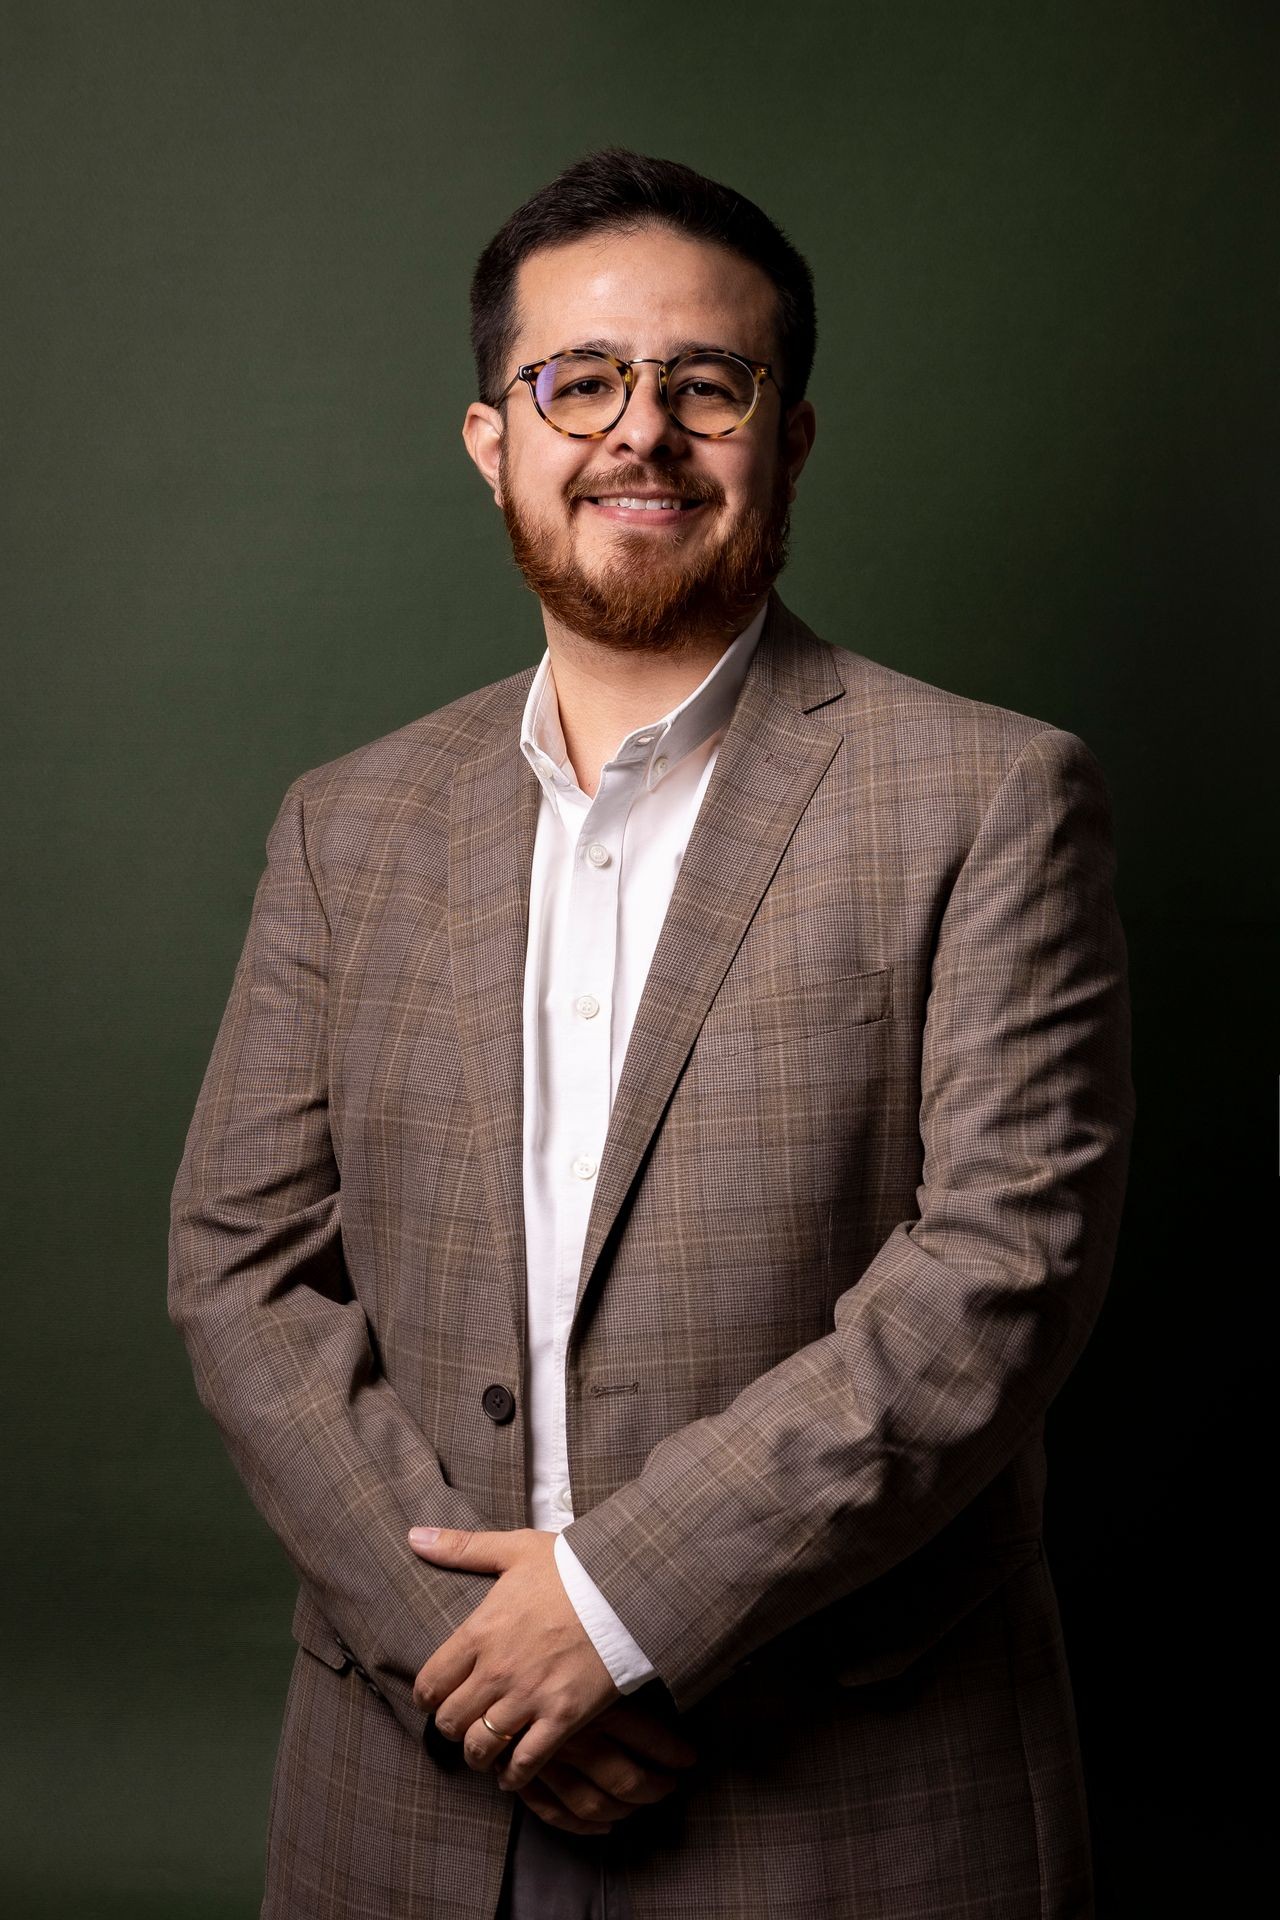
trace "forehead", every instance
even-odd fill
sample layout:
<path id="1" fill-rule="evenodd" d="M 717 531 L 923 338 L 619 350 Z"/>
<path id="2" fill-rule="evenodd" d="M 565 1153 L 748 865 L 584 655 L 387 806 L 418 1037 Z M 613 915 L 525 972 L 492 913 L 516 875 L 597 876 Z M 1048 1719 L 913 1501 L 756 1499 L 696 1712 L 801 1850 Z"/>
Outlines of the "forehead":
<path id="1" fill-rule="evenodd" d="M 597 233 L 534 253 L 521 263 L 516 283 L 517 353 L 521 361 L 593 341 L 622 357 L 669 357 L 690 346 L 721 346 L 753 358 L 771 359 L 775 352 L 775 290 L 763 271 L 726 248 L 663 228 L 649 227 L 631 231 Z"/>

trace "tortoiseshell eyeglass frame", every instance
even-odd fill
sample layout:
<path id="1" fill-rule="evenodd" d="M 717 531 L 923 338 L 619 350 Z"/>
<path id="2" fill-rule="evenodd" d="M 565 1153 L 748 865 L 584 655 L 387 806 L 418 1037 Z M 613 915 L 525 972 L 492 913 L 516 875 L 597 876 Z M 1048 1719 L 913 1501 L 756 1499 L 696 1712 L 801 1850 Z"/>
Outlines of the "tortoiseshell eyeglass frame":
<path id="1" fill-rule="evenodd" d="M 708 349 L 682 354 L 670 361 L 651 359 L 622 360 L 598 350 L 569 348 L 519 368 L 498 398 L 499 406 L 518 381 L 526 383 L 538 416 L 555 431 L 566 437 L 593 440 L 603 438 L 614 429 L 625 412 L 635 386 L 635 368 L 649 363 L 657 367 L 660 398 L 669 415 L 682 432 L 701 438 L 720 439 L 736 432 L 750 421 L 758 407 L 765 378 L 774 379 L 771 363 L 752 362 L 726 349 Z M 623 378 L 624 396 L 618 412 L 608 425 L 588 433 L 575 433 L 558 425 L 548 417 L 539 403 L 536 390 L 537 377 L 550 362 L 567 354 L 584 359 L 599 359 L 614 367 Z M 716 433 L 709 433 L 686 426 L 672 410 L 668 397 L 668 379 L 673 370 L 686 360 L 704 359 L 711 352 L 720 353 L 747 369 L 755 381 L 755 396 L 747 413 L 733 426 Z"/>

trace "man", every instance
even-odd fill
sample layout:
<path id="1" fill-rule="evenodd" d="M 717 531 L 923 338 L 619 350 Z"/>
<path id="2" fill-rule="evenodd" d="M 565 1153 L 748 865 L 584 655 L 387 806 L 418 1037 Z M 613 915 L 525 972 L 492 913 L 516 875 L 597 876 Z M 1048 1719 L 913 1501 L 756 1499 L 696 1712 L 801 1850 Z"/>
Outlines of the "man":
<path id="1" fill-rule="evenodd" d="M 758 207 L 682 167 L 610 149 L 571 168 L 516 213 L 482 256 L 471 291 L 480 395 L 463 430 L 543 612 L 543 661 L 297 779 L 287 793 L 174 1193 L 170 1309 L 237 1466 L 300 1576 L 294 1662 L 271 1800 L 267 1916 L 494 1916 L 1068 1916 L 1092 1910 L 1088 1836 L 1068 1673 L 1041 1537 L 1044 1414 L 1090 1334 L 1111 1269 L 1131 1128 L 1127 1001 L 1105 786 L 1089 749 L 1052 725 L 936 689 L 817 639 L 777 598 L 791 505 L 812 440 L 813 288 L 804 262 Z"/>

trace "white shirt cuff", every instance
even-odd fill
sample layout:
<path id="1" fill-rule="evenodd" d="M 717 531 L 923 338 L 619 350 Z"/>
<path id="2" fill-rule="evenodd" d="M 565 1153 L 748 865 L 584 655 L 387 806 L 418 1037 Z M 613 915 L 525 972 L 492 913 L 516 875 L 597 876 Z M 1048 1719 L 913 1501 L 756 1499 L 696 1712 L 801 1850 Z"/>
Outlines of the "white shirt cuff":
<path id="1" fill-rule="evenodd" d="M 558 1533 L 553 1547 L 556 1566 L 568 1596 L 584 1628 L 620 1692 L 627 1695 L 655 1676 L 656 1671 L 579 1561 L 567 1541 Z"/>

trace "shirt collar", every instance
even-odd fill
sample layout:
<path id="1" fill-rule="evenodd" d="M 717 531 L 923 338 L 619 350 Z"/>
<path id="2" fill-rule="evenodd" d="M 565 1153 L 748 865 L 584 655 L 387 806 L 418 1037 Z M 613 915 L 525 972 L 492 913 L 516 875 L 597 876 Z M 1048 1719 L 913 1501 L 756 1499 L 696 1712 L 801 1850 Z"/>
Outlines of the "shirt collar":
<path id="1" fill-rule="evenodd" d="M 692 694 L 659 719 L 636 728 L 619 743 L 608 764 L 621 761 L 640 767 L 648 774 L 646 785 L 654 786 L 688 754 L 728 724 L 765 621 L 767 600 L 747 627 L 734 639 Z M 578 784 L 567 756 L 548 648 L 544 655 L 528 692 L 522 720 L 520 747 L 546 791 L 575 789 Z"/>

